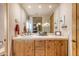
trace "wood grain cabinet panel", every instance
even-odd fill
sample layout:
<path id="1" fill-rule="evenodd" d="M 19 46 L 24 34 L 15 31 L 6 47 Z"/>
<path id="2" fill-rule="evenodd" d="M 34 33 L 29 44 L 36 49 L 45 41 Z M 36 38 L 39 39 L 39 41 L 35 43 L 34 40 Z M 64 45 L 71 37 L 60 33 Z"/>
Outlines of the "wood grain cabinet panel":
<path id="1" fill-rule="evenodd" d="M 13 55 L 16 56 L 23 56 L 24 54 L 24 40 L 13 40 Z"/>
<path id="2" fill-rule="evenodd" d="M 76 46 L 76 42 L 72 42 L 72 55 L 75 56 L 76 56 L 76 48 L 77 50 Z"/>
<path id="3" fill-rule="evenodd" d="M 53 33 L 54 31 L 54 15 L 53 13 L 50 17 L 50 33 Z"/>
<path id="4" fill-rule="evenodd" d="M 77 6 L 77 56 L 79 56 L 79 4 L 78 2 L 76 8 Z"/>
<path id="5" fill-rule="evenodd" d="M 46 40 L 46 56 L 55 56 L 55 44 L 54 40 Z"/>
<path id="6" fill-rule="evenodd" d="M 25 54 L 23 55 L 28 56 L 34 56 L 34 40 L 25 40 L 25 46 L 24 44 L 25 49 L 24 52 Z"/>
<path id="7" fill-rule="evenodd" d="M 60 41 L 55 40 L 55 48 L 54 46 L 55 50 L 55 54 L 56 56 L 60 56 Z"/>
<path id="8" fill-rule="evenodd" d="M 56 56 L 67 56 L 68 54 L 68 45 L 67 40 L 58 40 L 60 41 L 56 40 L 55 41 L 55 50 Z"/>
<path id="9" fill-rule="evenodd" d="M 79 23 L 76 19 L 77 19 L 77 11 L 76 13 L 77 9 L 77 5 L 78 4 L 74 3 L 72 5 L 72 55 L 75 56 L 77 55 L 77 47 L 76 49 L 77 45 L 76 47 L 77 43 L 76 41 L 78 40 L 76 40 L 77 38 L 77 21 Z"/>
<path id="10" fill-rule="evenodd" d="M 35 40 L 35 56 L 45 56 L 45 40 Z"/>
<path id="11" fill-rule="evenodd" d="M 13 40 L 13 50 L 12 48 L 13 52 L 12 50 L 14 56 L 67 56 L 68 54 L 68 42 L 67 41 L 69 40 L 54 40 L 50 39 L 52 40 L 46 39 L 48 40 Z"/>
<path id="12" fill-rule="evenodd" d="M 62 40 L 61 43 L 61 52 L 62 50 L 61 56 L 68 56 L 68 43 L 66 39 L 66 41 Z M 63 54 L 63 52 L 64 52 L 64 53 Z"/>

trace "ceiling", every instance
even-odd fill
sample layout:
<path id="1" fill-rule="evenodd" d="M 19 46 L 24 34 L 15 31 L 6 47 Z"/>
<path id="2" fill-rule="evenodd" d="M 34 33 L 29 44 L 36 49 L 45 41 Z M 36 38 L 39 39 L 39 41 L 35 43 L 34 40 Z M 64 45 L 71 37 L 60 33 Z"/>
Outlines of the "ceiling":
<path id="1" fill-rule="evenodd" d="M 51 16 L 49 15 L 53 14 L 54 10 L 60 5 L 57 3 L 58 4 L 54 3 L 23 3 L 25 4 L 21 4 L 21 5 L 25 10 L 29 16 Z M 50 9 L 49 7 L 50 5 Z"/>

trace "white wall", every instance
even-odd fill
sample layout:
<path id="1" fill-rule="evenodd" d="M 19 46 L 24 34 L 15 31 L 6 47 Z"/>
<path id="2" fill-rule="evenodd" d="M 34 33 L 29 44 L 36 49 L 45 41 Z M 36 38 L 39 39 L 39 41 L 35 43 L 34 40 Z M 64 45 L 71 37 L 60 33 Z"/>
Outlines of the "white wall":
<path id="1" fill-rule="evenodd" d="M 6 36 L 6 7 L 5 9 L 6 5 L 7 4 L 0 3 L 0 41 L 4 41 L 4 40 Z M 0 48 L 2 46 L 4 46 L 4 44 L 0 44 Z"/>
<path id="2" fill-rule="evenodd" d="M 60 12 L 60 6 L 55 10 L 54 15 L 54 23 L 56 23 L 59 22 Z M 58 24 L 54 24 L 54 27 L 56 26 L 58 27 L 58 29 L 56 29 L 54 28 L 54 33 L 56 31 L 58 31 L 59 28 L 58 25 L 59 27 L 59 23 Z"/>
<path id="3" fill-rule="evenodd" d="M 59 21 L 61 17 L 65 16 L 65 24 L 67 25 L 67 29 L 65 30 L 61 28 L 60 29 L 60 31 L 61 31 L 63 35 L 68 35 L 69 36 L 69 42 L 68 40 L 69 44 L 68 46 L 69 48 L 68 47 L 69 55 L 72 55 L 72 4 L 65 3 L 67 4 L 63 3 L 64 4 L 60 4 L 58 8 L 55 10 L 54 15 L 54 19 L 56 22 L 57 17 Z M 60 24 L 60 27 L 63 25 L 61 24 Z M 56 31 L 55 28 L 54 31 Z M 69 33 L 70 34 L 68 34 L 68 33 Z"/>
<path id="4" fill-rule="evenodd" d="M 4 27 L 5 26 L 4 23 L 5 17 L 4 19 L 5 14 L 4 16 L 5 13 L 4 4 L 1 4 L 0 2 L 0 41 L 3 41 L 4 37 L 4 30 L 5 32 Z"/>
<path id="5" fill-rule="evenodd" d="M 19 23 L 20 29 L 20 35 L 23 31 L 24 23 L 26 19 L 26 15 L 25 11 L 21 8 L 19 4 L 9 4 L 8 11 L 9 9 L 8 13 L 9 11 L 8 16 L 9 14 L 9 30 L 8 28 L 9 34 L 9 39 L 8 44 L 9 42 L 8 46 L 9 44 L 8 51 L 8 55 L 10 55 L 10 51 L 11 47 L 10 49 L 11 45 L 12 37 L 14 36 L 14 32 L 15 24 L 15 19 L 17 19 Z"/>
<path id="6" fill-rule="evenodd" d="M 22 33 L 23 31 L 24 24 L 28 18 L 27 19 L 27 15 L 23 9 L 21 9 L 20 14 L 21 12 L 20 16 L 21 14 L 20 18 L 21 17 L 20 23 L 21 25 L 20 24 L 21 27 L 20 29 Z"/>

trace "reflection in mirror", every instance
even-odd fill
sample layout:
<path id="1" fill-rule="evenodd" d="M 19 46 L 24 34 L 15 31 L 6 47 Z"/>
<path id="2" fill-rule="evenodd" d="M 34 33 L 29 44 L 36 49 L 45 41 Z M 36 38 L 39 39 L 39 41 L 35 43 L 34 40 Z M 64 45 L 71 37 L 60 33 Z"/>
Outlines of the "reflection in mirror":
<path id="1" fill-rule="evenodd" d="M 41 32 L 42 30 L 42 17 L 33 17 L 33 33 Z"/>
<path id="2" fill-rule="evenodd" d="M 51 4 L 47 3 L 36 3 L 38 4 L 32 3 L 23 3 L 25 4 L 20 4 L 21 6 L 24 10 L 26 14 L 26 16 L 28 16 L 28 18 L 26 21 L 26 28 L 27 32 L 34 33 L 42 32 L 53 33 L 55 32 L 55 27 L 54 29 L 55 25 L 54 27 L 55 24 L 54 21 L 56 20 L 55 17 L 56 16 L 57 16 L 55 12 L 56 10 L 57 7 L 58 9 L 59 4 L 49 3 Z M 55 14 L 55 15 L 54 16 L 54 14 Z M 25 32 L 26 32 L 26 31 L 25 30 Z M 27 18 L 27 17 L 26 17 L 26 18 Z"/>
<path id="3" fill-rule="evenodd" d="M 42 16 L 44 17 L 30 17 L 28 21 L 27 22 L 27 27 L 29 30 L 29 32 L 34 33 L 42 32 L 46 32 L 49 33 L 51 28 L 50 25 L 52 24 L 49 24 L 53 22 L 51 22 L 50 21 L 50 17 L 48 16 L 49 17 Z M 53 24 L 54 24 L 55 23 L 53 23 Z"/>

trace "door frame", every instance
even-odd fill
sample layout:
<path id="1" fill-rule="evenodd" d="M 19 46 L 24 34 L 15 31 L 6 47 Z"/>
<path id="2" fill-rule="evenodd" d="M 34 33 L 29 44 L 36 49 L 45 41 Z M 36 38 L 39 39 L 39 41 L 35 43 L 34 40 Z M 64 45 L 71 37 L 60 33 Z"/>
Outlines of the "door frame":
<path id="1" fill-rule="evenodd" d="M 77 56 L 77 4 L 76 3 L 72 3 L 72 56 Z"/>
<path id="2" fill-rule="evenodd" d="M 9 29 L 8 31 L 9 27 L 8 29 L 9 25 L 9 24 L 8 20 L 9 22 L 8 15 L 9 17 L 8 12 L 8 3 L 3 4 L 5 5 L 6 15 L 6 20 L 5 18 L 6 24 L 6 26 L 5 31 L 6 31 L 4 40 L 5 44 L 5 55 L 8 56 L 8 41 L 9 35 L 8 37 Z"/>

